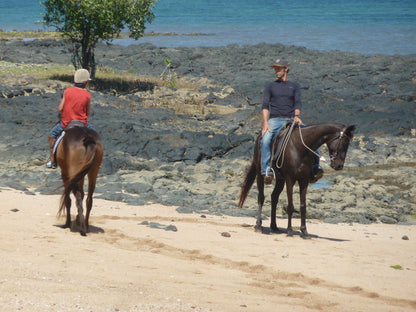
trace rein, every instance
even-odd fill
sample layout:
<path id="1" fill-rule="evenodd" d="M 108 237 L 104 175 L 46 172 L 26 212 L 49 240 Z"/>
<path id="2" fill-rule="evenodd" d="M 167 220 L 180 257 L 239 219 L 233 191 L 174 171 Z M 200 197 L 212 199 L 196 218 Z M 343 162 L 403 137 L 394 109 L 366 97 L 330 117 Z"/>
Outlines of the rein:
<path id="1" fill-rule="evenodd" d="M 330 160 L 333 161 L 338 157 L 338 150 L 341 140 L 345 134 L 343 130 L 341 130 L 338 137 L 336 137 L 327 142 L 328 143 L 329 143 L 335 140 L 338 140 L 335 150 L 335 154 L 334 155 L 330 155 Z M 301 127 L 299 127 L 299 131 L 301 140 L 303 145 L 316 156 L 320 157 L 320 160 L 327 162 L 325 158 L 314 151 L 310 148 L 304 143 L 302 134 L 301 129 Z"/>
<path id="2" fill-rule="evenodd" d="M 304 143 L 303 136 L 302 137 L 301 127 L 299 127 L 299 132 L 302 143 L 306 149 L 307 149 L 315 155 L 320 158 L 321 161 L 326 162 L 328 161 L 322 156 L 314 151 Z"/>
<path id="3" fill-rule="evenodd" d="M 288 135 L 286 136 L 281 149 L 277 157 L 276 158 L 276 166 L 279 170 L 283 165 L 284 161 L 284 156 L 286 148 L 293 130 L 296 123 L 292 123 L 288 131 Z M 338 150 L 341 140 L 345 134 L 344 131 L 340 131 L 339 136 L 334 138 L 327 142 L 328 143 L 329 143 L 335 140 L 338 140 L 337 145 L 335 151 L 335 155 L 330 155 L 330 160 L 332 161 L 336 159 L 338 155 Z M 308 146 L 304 143 L 301 127 L 299 127 L 299 132 L 302 144 L 307 149 L 315 155 L 320 158 L 321 161 L 326 162 L 328 161 L 322 156 L 314 151 Z"/>
<path id="4" fill-rule="evenodd" d="M 288 133 L 284 139 L 282 146 L 277 157 L 276 158 L 276 166 L 279 170 L 283 165 L 284 161 L 284 156 L 286 148 L 292 133 L 295 123 L 293 122 L 290 127 L 288 131 Z"/>

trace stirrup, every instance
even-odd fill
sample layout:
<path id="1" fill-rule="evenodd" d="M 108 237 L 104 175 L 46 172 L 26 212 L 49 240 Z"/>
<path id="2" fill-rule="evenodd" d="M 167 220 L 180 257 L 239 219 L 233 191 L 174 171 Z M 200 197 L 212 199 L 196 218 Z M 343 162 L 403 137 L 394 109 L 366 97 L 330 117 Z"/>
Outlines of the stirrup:
<path id="1" fill-rule="evenodd" d="M 270 168 L 266 169 L 266 176 L 269 176 L 267 175 L 268 171 L 271 171 L 273 174 L 273 179 L 276 179 L 276 175 L 274 169 L 272 167 L 268 167 Z"/>
<path id="2" fill-rule="evenodd" d="M 52 163 L 52 161 L 50 160 L 46 163 L 46 167 L 52 169 L 56 169 L 57 167 L 57 163 Z"/>

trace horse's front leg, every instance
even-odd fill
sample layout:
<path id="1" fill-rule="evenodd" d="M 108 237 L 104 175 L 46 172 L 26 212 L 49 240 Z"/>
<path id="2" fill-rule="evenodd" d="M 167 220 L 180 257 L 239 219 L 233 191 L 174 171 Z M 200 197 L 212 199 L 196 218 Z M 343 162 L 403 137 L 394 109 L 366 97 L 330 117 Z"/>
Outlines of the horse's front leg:
<path id="1" fill-rule="evenodd" d="M 258 200 L 258 212 L 256 224 L 255 229 L 257 231 L 262 229 L 262 210 L 265 198 L 264 193 L 264 178 L 259 173 L 257 176 Z"/>
<path id="2" fill-rule="evenodd" d="M 279 198 L 280 195 L 284 187 L 285 180 L 281 179 L 277 179 L 276 182 L 274 189 L 271 196 L 271 221 L 270 226 L 271 230 L 277 232 L 278 228 L 276 222 L 276 213 L 277 205 Z"/>
<path id="3" fill-rule="evenodd" d="M 300 206 L 301 222 L 301 226 L 300 228 L 302 233 L 304 237 L 308 237 L 309 235 L 307 231 L 306 224 L 306 195 L 308 187 L 309 181 L 305 179 L 306 180 L 299 181 L 300 199 Z"/>
<path id="4" fill-rule="evenodd" d="M 293 188 L 294 182 L 292 181 L 286 181 L 286 187 L 287 193 L 288 205 L 287 210 L 288 218 L 287 235 L 291 236 L 293 235 L 292 222 L 292 216 L 294 211 L 293 200 Z"/>
<path id="5" fill-rule="evenodd" d="M 83 185 L 78 184 L 76 190 L 74 190 L 74 194 L 76 198 L 76 203 L 78 212 L 77 219 L 79 223 L 80 228 L 80 232 L 82 236 L 86 236 L 86 226 L 84 217 L 83 212 L 83 200 L 84 196 Z"/>

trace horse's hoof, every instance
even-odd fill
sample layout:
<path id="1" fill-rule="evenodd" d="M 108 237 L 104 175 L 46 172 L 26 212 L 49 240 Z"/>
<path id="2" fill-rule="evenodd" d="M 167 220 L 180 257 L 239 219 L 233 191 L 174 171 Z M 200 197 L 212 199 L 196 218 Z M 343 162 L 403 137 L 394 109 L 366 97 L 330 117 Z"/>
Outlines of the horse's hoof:
<path id="1" fill-rule="evenodd" d="M 311 237 L 307 231 L 306 229 L 301 229 L 301 237 L 305 239 L 310 239 Z"/>
<path id="2" fill-rule="evenodd" d="M 254 226 L 255 233 L 256 232 L 262 232 L 262 226 L 261 225 L 258 225 Z"/>
<path id="3" fill-rule="evenodd" d="M 87 236 L 85 232 L 80 232 L 81 236 Z"/>
<path id="4" fill-rule="evenodd" d="M 280 231 L 276 225 L 271 225 L 270 227 L 271 231 L 275 233 L 279 233 Z"/>
<path id="5" fill-rule="evenodd" d="M 291 229 L 287 229 L 287 236 L 292 237 L 294 235 L 294 231 Z"/>

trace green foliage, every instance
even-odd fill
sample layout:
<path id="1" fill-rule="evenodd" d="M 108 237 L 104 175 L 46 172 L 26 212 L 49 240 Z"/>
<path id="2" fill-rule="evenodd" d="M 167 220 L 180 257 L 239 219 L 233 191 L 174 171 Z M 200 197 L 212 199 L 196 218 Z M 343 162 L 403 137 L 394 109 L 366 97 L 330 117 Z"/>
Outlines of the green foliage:
<path id="1" fill-rule="evenodd" d="M 401 265 L 391 265 L 390 267 L 397 270 L 402 270 L 403 269 Z"/>
<path id="2" fill-rule="evenodd" d="M 94 48 L 97 42 L 101 40 L 108 43 L 115 39 L 124 29 L 129 28 L 131 38 L 137 39 L 143 36 L 146 23 L 151 23 L 155 17 L 152 11 L 156 0 L 46 0 L 40 3 L 45 7 L 45 12 L 43 15 L 43 23 L 48 26 L 56 28 L 57 31 L 63 33 L 64 37 L 70 38 L 74 44 L 74 54 L 81 47 L 81 67 L 88 69 L 94 61 Z"/>
<path id="3" fill-rule="evenodd" d="M 165 61 L 166 66 L 164 70 L 160 76 L 164 83 L 164 85 L 172 88 L 176 88 L 177 86 L 177 78 L 178 80 L 177 74 L 172 68 L 172 64 L 170 60 L 171 59 L 166 58 Z"/>

